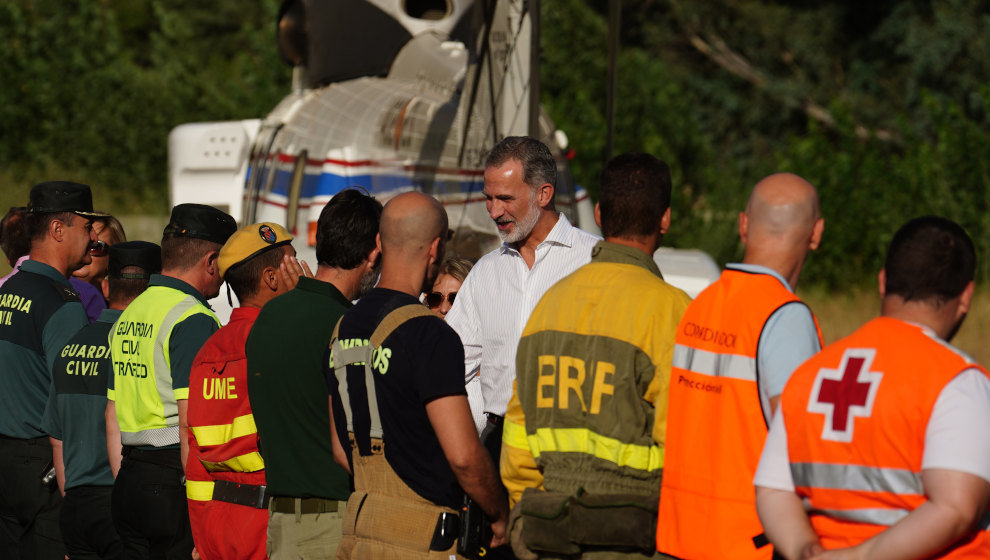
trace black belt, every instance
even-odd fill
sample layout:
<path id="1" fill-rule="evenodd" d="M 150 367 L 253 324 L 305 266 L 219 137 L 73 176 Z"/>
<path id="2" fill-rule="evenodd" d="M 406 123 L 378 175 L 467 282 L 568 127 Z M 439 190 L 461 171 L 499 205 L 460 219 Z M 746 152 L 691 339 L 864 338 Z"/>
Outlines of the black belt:
<path id="1" fill-rule="evenodd" d="M 497 427 L 502 425 L 504 417 L 493 413 L 486 412 L 485 416 L 489 423 Z"/>
<path id="2" fill-rule="evenodd" d="M 267 509 L 270 497 L 266 493 L 266 486 L 262 485 L 256 485 L 244 484 L 223 480 L 215 480 L 214 485 L 212 500 L 219 501 L 261 509 Z"/>
<path id="3" fill-rule="evenodd" d="M 306 514 L 337 512 L 339 507 L 339 501 L 320 498 L 300 498 L 273 496 L 270 501 L 270 510 L 279 513 L 296 513 L 296 504 L 299 503 L 299 513 Z"/>
<path id="4" fill-rule="evenodd" d="M 122 446 L 122 461 L 134 461 L 169 468 L 183 472 L 181 461 L 180 449 L 177 447 L 172 447 L 144 449 L 133 446 Z"/>

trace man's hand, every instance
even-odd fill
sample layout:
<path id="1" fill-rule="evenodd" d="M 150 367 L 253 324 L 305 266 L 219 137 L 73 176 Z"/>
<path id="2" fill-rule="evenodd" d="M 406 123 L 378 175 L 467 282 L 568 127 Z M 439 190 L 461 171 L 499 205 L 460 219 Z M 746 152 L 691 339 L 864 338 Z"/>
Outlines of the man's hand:
<path id="1" fill-rule="evenodd" d="M 487 452 L 482 446 L 476 430 L 466 396 L 460 395 L 453 395 L 434 399 L 426 404 L 426 412 L 446 458 L 460 486 L 481 508 L 488 517 L 495 520 L 492 524 L 493 536 L 492 543 L 504 543 L 508 513 L 507 501 L 499 483 L 495 468 Z"/>
<path id="2" fill-rule="evenodd" d="M 491 523 L 492 537 L 489 547 L 494 548 L 507 544 L 507 537 L 506 533 L 507 527 L 507 518 L 501 518 Z"/>
<path id="3" fill-rule="evenodd" d="M 773 544 L 777 553 L 789 560 L 805 560 L 813 558 L 815 554 L 824 550 L 812 527 L 801 500 L 794 492 L 760 486 L 756 486 L 756 508 L 767 537 Z"/>
<path id="4" fill-rule="evenodd" d="M 305 260 L 297 260 L 295 256 L 285 255 L 279 267 L 279 284 L 285 286 L 286 290 L 291 290 L 297 285 L 300 277 L 304 276 L 308 278 L 313 278 L 313 274 Z"/>

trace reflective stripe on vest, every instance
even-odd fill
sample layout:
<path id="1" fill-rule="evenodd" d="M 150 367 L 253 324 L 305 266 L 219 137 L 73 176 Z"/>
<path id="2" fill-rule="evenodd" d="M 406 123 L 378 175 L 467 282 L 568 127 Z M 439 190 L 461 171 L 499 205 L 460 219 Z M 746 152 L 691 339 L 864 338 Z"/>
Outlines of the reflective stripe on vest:
<path id="1" fill-rule="evenodd" d="M 878 468 L 859 465 L 819 463 L 792 463 L 790 467 L 795 486 L 800 487 L 813 487 L 829 489 L 841 489 L 855 491 L 883 491 L 903 495 L 923 495 L 924 491 L 920 474 L 907 469 L 885 468 Z"/>
<path id="2" fill-rule="evenodd" d="M 948 383 L 968 368 L 987 372 L 921 326 L 889 317 L 879 317 L 868 322 L 851 335 L 829 346 L 797 369 L 782 394 L 780 408 L 787 435 L 787 447 L 796 494 L 804 500 L 814 528 L 825 548 L 853 546 L 865 541 L 907 516 L 927 501 L 920 477 L 925 453 L 924 438 L 935 403 Z M 990 539 L 985 524 L 977 534 L 940 553 L 940 558 L 982 558 L 990 547 Z M 834 414 L 841 410 L 847 420 L 835 421 Z M 834 379 L 836 370 L 842 374 L 842 381 Z"/>
<path id="3" fill-rule="evenodd" d="M 663 467 L 663 453 L 658 446 L 646 446 L 627 443 L 594 432 L 585 428 L 538 428 L 534 434 L 525 437 L 534 458 L 538 458 L 542 452 L 575 452 L 589 454 L 622 467 L 628 467 L 647 472 L 657 471 Z M 511 442 L 519 439 L 519 435 L 510 431 L 519 430 L 525 433 L 525 428 L 507 422 L 503 439 L 508 436 Z"/>
<path id="4" fill-rule="evenodd" d="M 812 508 L 808 510 L 809 515 L 823 515 L 835 519 L 840 519 L 860 523 L 866 523 L 875 525 L 892 526 L 908 515 L 911 511 L 904 509 L 872 508 L 848 509 L 841 510 L 835 509 L 818 509 Z"/>
<path id="5" fill-rule="evenodd" d="M 186 480 L 186 493 L 188 499 L 198 501 L 208 501 L 212 500 L 214 486 L 214 482 L 212 481 Z"/>
<path id="6" fill-rule="evenodd" d="M 230 424 L 226 424 L 203 426 L 191 426 L 190 428 L 197 442 L 201 446 L 215 446 L 227 443 L 237 438 L 257 433 L 257 429 L 253 414 L 249 414 L 237 417 Z"/>
<path id="7" fill-rule="evenodd" d="M 697 373 L 715 377 L 723 377 L 756 382 L 756 358 L 741 355 L 717 353 L 677 344 L 674 349 L 672 366 Z"/>
<path id="8" fill-rule="evenodd" d="M 200 461 L 206 469 L 210 472 L 228 471 L 235 472 L 256 472 L 264 469 L 265 465 L 262 457 L 256 450 L 248 453 L 218 462 L 213 462 L 200 459 Z"/>
<path id="9" fill-rule="evenodd" d="M 176 324 L 193 314 L 206 314 L 219 324 L 215 316 L 195 297 L 174 289 L 160 286 L 153 286 L 144 293 L 139 305 L 126 309 L 110 337 L 116 375 L 114 393 L 122 444 L 129 446 L 149 445 L 157 447 L 179 444 L 178 410 L 176 393 L 173 389 L 168 345 L 172 331 Z M 116 334 L 124 323 L 141 323 L 152 326 L 156 331 L 152 340 L 130 333 Z M 154 378 L 153 393 L 147 381 L 125 373 L 136 369 L 146 374 L 150 369 Z M 123 375 L 118 370 L 122 365 L 125 369 Z"/>
<path id="10" fill-rule="evenodd" d="M 675 557 L 699 560 L 770 560 L 773 548 L 756 544 L 753 539 L 763 532 L 755 507 L 752 482 L 767 430 L 771 396 L 761 389 L 764 373 L 758 370 L 760 341 L 769 318 L 786 305 L 804 305 L 782 280 L 770 274 L 729 268 L 691 303 L 678 326 L 674 347 L 663 475 L 657 531 L 658 550 Z"/>

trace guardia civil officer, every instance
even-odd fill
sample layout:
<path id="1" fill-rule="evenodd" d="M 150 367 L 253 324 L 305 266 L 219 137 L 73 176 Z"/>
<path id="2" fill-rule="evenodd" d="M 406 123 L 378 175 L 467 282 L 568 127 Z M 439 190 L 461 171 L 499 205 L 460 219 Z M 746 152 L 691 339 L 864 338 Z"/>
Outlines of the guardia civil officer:
<path id="1" fill-rule="evenodd" d="M 188 556 L 193 548 L 184 488 L 183 465 L 187 450 L 186 410 L 190 369 L 195 355 L 206 341 L 219 327 L 219 321 L 207 304 L 207 300 L 218 295 L 222 282 L 218 262 L 219 249 L 237 228 L 233 217 L 213 207 L 196 204 L 182 204 L 174 208 L 162 239 L 162 274 L 152 276 L 147 290 L 123 312 L 111 334 L 111 349 L 115 372 L 108 390 L 107 422 L 118 424 L 123 457 L 112 495 L 113 520 L 123 544 L 125 557 L 156 558 Z"/>
<path id="2" fill-rule="evenodd" d="M 49 391 L 52 364 L 70 337 L 88 322 L 85 310 L 67 279 L 71 272 L 90 262 L 89 245 L 95 238 L 92 232 L 92 218 L 103 215 L 93 212 L 91 187 L 67 181 L 39 183 L 31 189 L 26 221 L 31 240 L 30 257 L 0 289 L 0 363 L 4 364 L 0 382 L 0 558 L 62 558 L 64 554 L 58 530 L 58 510 L 61 499 L 54 482 L 43 484 L 41 480 L 52 466 L 52 449 L 41 421 Z"/>
<path id="3" fill-rule="evenodd" d="M 107 453 L 107 437 L 104 418 L 107 405 L 106 389 L 112 368 L 108 335 L 123 309 L 147 287 L 151 274 L 161 271 L 161 251 L 158 245 L 144 241 L 115 243 L 109 250 L 107 272 L 102 281 L 102 293 L 109 303 L 94 323 L 85 326 L 73 336 L 56 358 L 52 371 L 52 388 L 44 419 L 44 428 L 51 436 L 55 453 L 54 459 L 58 484 L 64 496 L 60 520 L 61 532 L 67 556 L 74 559 L 93 558 L 112 559 L 121 557 L 122 547 L 111 517 L 111 497 L 114 475 Z M 118 443 L 119 434 L 112 434 Z M 119 458 L 119 442 L 116 454 Z"/>

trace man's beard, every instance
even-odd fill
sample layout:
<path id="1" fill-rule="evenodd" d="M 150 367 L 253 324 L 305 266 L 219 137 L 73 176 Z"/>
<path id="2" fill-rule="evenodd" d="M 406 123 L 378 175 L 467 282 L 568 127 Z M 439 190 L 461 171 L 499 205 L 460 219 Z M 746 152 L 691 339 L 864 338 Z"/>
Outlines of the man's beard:
<path id="1" fill-rule="evenodd" d="M 511 232 L 505 232 L 498 230 L 499 235 L 504 243 L 517 243 L 530 235 L 539 219 L 541 209 L 536 199 L 535 192 L 531 196 L 531 205 L 527 214 L 522 217 L 517 219 Z"/>
<path id="2" fill-rule="evenodd" d="M 361 278 L 359 285 L 358 293 L 356 299 L 360 299 L 375 287 L 379 279 L 381 270 L 381 261 L 379 260 L 378 264 Z"/>

